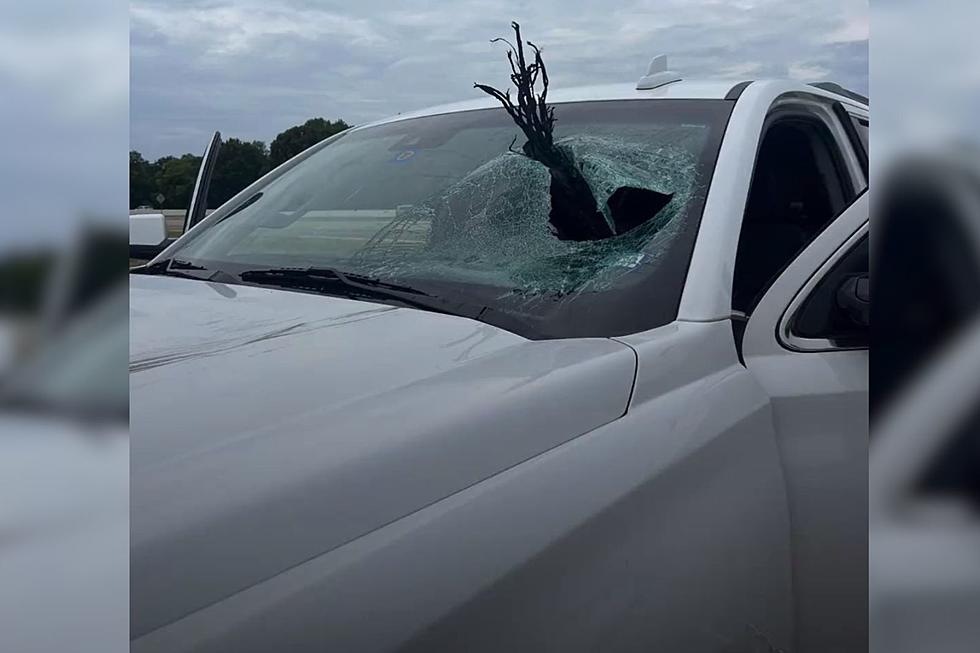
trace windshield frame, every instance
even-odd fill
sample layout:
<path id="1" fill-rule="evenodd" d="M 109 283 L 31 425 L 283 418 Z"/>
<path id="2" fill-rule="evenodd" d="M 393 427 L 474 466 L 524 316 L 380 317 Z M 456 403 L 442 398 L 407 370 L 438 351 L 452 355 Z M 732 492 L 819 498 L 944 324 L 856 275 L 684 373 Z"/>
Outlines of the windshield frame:
<path id="1" fill-rule="evenodd" d="M 677 219 L 683 219 L 682 229 L 653 272 L 629 272 L 624 277 L 624 283 L 608 289 L 578 293 L 572 299 L 541 297 L 523 300 L 522 306 L 494 306 L 495 312 L 507 315 L 507 329 L 529 338 L 612 337 L 637 333 L 668 324 L 676 319 L 704 210 L 722 144 L 735 104 L 734 100 L 640 98 L 630 99 L 580 101 L 554 104 L 560 121 L 562 106 L 630 105 L 638 111 L 649 110 L 655 120 L 658 112 L 676 112 L 677 116 L 695 115 L 710 128 L 698 165 L 701 182 Z M 479 108 L 461 111 L 419 116 L 351 129 L 329 138 L 279 167 L 248 187 L 178 240 L 146 267 L 178 257 L 203 266 L 209 270 L 220 270 L 236 276 L 248 266 L 230 269 L 226 262 L 205 260 L 181 255 L 182 251 L 210 228 L 235 214 L 272 183 L 340 139 L 364 130 L 457 114 L 504 110 Z M 470 298 L 473 304 L 493 304 L 493 293 L 501 288 L 452 281 L 423 279 L 416 285 L 423 292 Z M 230 279 L 226 282 L 256 285 Z M 288 292 L 298 290 L 271 286 Z M 268 267 L 257 263 L 254 268 Z"/>

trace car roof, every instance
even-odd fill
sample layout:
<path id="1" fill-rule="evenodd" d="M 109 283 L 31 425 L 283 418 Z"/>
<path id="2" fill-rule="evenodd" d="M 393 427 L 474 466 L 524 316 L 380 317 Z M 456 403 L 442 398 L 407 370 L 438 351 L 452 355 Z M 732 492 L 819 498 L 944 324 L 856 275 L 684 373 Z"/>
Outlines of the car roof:
<path id="1" fill-rule="evenodd" d="M 740 89 L 751 83 L 752 87 L 767 86 L 777 87 L 784 93 L 789 82 L 790 89 L 832 98 L 866 110 L 867 106 L 851 97 L 803 82 L 782 80 L 769 80 L 743 81 L 728 79 L 704 79 L 700 80 L 684 80 L 666 84 L 647 90 L 637 90 L 635 83 L 623 83 L 549 89 L 548 104 L 555 104 L 592 101 L 655 99 L 685 99 L 708 100 L 734 99 Z M 478 91 L 473 91 L 479 96 L 469 100 L 438 105 L 399 114 L 360 126 L 356 129 L 421 117 L 500 107 L 499 101 Z"/>

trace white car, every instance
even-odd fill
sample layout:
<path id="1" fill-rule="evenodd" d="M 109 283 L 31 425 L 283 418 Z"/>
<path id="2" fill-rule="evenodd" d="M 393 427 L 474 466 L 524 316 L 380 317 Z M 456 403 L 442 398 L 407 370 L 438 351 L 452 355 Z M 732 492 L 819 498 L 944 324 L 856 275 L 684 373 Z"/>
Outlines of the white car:
<path id="1" fill-rule="evenodd" d="M 507 149 L 520 132 L 490 97 L 399 116 L 338 134 L 273 171 L 197 224 L 131 277 L 131 630 L 134 652 L 229 651 L 782 651 L 825 653 L 867 650 L 868 291 L 867 100 L 838 87 L 786 81 L 668 81 L 551 92 L 558 144 L 571 151 L 599 201 L 625 186 L 653 191 L 669 199 L 641 224 L 601 240 L 561 240 L 549 226 L 549 176 L 543 165 Z"/>

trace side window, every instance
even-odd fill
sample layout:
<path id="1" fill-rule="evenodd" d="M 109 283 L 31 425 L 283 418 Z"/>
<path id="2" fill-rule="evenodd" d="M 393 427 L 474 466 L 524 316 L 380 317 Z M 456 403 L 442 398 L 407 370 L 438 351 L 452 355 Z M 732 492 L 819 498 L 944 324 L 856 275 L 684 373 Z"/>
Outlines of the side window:
<path id="1" fill-rule="evenodd" d="M 848 349 L 865 348 L 869 347 L 870 315 L 869 240 L 866 234 L 850 248 L 817 283 L 789 318 L 788 329 L 790 345 L 811 345 L 803 348 L 829 348 Z"/>
<path id="2" fill-rule="evenodd" d="M 763 135 L 749 192 L 737 251 L 733 287 L 733 310 L 749 314 L 766 290 L 786 265 L 838 215 L 854 200 L 856 193 L 838 144 L 825 123 L 815 117 L 794 114 L 772 121 Z"/>

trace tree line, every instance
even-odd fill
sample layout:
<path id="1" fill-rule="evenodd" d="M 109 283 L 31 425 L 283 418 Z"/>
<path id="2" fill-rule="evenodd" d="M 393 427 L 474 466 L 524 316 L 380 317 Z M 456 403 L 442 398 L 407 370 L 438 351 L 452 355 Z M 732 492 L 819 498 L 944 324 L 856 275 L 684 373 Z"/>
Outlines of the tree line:
<path id="1" fill-rule="evenodd" d="M 218 207 L 268 171 L 315 144 L 350 127 L 343 119 L 332 121 L 314 117 L 303 124 L 292 127 L 277 135 L 268 148 L 263 141 L 244 141 L 232 137 L 222 143 L 208 192 L 208 208 Z M 137 151 L 130 151 L 130 209 L 149 207 L 160 209 L 186 209 L 190 201 L 202 157 L 198 155 L 166 156 L 149 162 Z"/>

